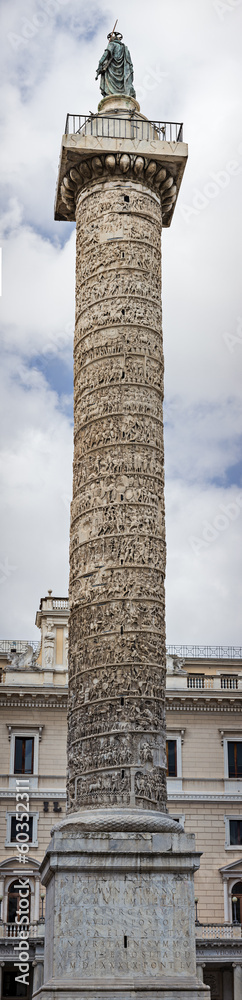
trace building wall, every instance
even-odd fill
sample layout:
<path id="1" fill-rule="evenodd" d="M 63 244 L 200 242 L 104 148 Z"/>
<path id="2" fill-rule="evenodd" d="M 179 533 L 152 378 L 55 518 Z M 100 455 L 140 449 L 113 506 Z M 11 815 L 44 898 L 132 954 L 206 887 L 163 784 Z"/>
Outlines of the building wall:
<path id="1" fill-rule="evenodd" d="M 229 846 L 229 817 L 242 818 L 242 778 L 229 778 L 226 768 L 226 740 L 242 740 L 242 663 L 214 660 L 212 664 L 204 660 L 172 658 L 168 656 L 166 697 L 167 705 L 167 738 L 177 744 L 177 775 L 168 777 L 168 810 L 172 816 L 182 818 L 187 833 L 195 832 L 197 851 L 201 852 L 200 868 L 195 877 L 195 891 L 198 901 L 198 934 L 197 951 L 198 961 L 204 968 L 204 977 L 207 982 L 212 968 L 215 979 L 219 975 L 221 999 L 227 998 L 225 982 L 228 975 L 232 983 L 237 960 L 242 965 L 241 929 L 232 925 L 232 904 L 233 884 L 242 881 L 242 846 Z M 16 864 L 16 844 L 6 845 L 7 824 L 6 813 L 15 813 L 16 776 L 10 773 L 11 744 L 14 734 L 34 734 L 38 742 L 38 771 L 30 779 L 30 814 L 38 814 L 37 835 L 38 843 L 30 846 L 29 857 L 32 869 L 31 921 L 38 921 L 42 908 L 39 866 L 49 842 L 51 829 L 66 813 L 67 665 L 66 661 L 68 610 L 65 601 L 54 599 L 49 595 L 41 604 L 37 619 L 41 632 L 41 649 L 23 654 L 10 653 L 6 664 L 2 655 L 2 682 L 0 686 L 0 895 L 5 894 L 2 910 L 3 920 L 7 921 L 7 892 Z M 11 960 L 11 946 L 0 940 L 0 960 Z M 223 674 L 237 678 L 234 689 L 220 687 Z M 197 687 L 199 680 L 194 680 L 194 688 L 189 687 L 189 674 L 197 678 L 203 674 L 202 688 Z M 219 943 L 209 951 L 207 938 L 214 934 Z M 225 941 L 224 922 L 228 920 L 230 941 Z M 44 925 L 40 923 L 38 932 L 43 944 Z M 0 924 L 0 939 L 5 937 Z"/>

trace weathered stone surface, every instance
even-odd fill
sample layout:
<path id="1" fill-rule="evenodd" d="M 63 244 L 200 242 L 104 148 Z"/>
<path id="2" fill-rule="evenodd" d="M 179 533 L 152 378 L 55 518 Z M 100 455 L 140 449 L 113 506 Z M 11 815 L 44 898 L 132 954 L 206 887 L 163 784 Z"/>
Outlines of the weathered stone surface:
<path id="1" fill-rule="evenodd" d="M 165 554 L 163 422 L 163 363 L 161 317 L 161 191 L 157 194 L 155 184 L 163 186 L 164 203 L 177 196 L 166 164 L 156 161 L 152 144 L 146 157 L 113 147 L 91 157 L 91 135 L 88 159 L 78 156 L 60 167 L 62 197 L 69 219 L 77 213 L 76 320 L 74 352 L 74 452 L 70 558 L 69 698 L 68 726 L 69 816 L 52 831 L 52 839 L 42 865 L 42 879 L 47 888 L 46 909 L 45 983 L 38 994 L 39 1000 L 130 999 L 139 993 L 146 1000 L 206 1000 L 210 991 L 196 978 L 193 873 L 199 865 L 193 838 L 166 815 L 164 686 L 165 682 L 165 617 L 164 594 Z"/>
<path id="2" fill-rule="evenodd" d="M 166 808 L 164 699 L 165 659 L 165 611 L 164 607 L 165 535 L 163 451 L 163 362 L 161 316 L 161 210 L 159 197 L 143 183 L 104 179 L 94 186 L 88 182 L 77 198 L 76 317 L 74 352 L 74 453 L 70 556 L 70 622 L 68 759 L 69 767 L 69 809 L 122 804 L 162 810 Z"/>
<path id="3" fill-rule="evenodd" d="M 205 1000 L 209 995 L 207 988 L 196 979 L 193 874 L 199 863 L 199 856 L 195 854 L 194 836 L 184 834 L 179 825 L 165 815 L 125 809 L 106 810 L 98 809 L 71 815 L 52 830 L 52 841 L 42 865 L 42 880 L 47 886 L 45 973 L 45 986 L 40 993 L 41 998 L 81 998 L 86 995 L 99 996 L 99 991 L 111 999 L 115 995 L 130 998 L 138 992 L 165 1000 L 169 997 L 178 1000 Z"/>

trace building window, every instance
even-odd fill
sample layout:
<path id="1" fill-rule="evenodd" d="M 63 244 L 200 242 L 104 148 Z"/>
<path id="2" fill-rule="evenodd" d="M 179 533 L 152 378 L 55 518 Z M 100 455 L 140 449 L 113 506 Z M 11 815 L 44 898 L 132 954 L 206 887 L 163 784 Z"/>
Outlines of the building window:
<path id="1" fill-rule="evenodd" d="M 238 678 L 236 675 L 232 676 L 228 675 L 224 675 L 222 676 L 221 677 L 221 688 L 224 689 L 234 689 L 232 690 L 238 689 Z"/>
<path id="2" fill-rule="evenodd" d="M 242 846 L 242 819 L 229 819 L 229 838 L 231 846 Z"/>
<path id="3" fill-rule="evenodd" d="M 233 922 L 237 922 L 242 924 L 242 882 L 238 882 L 233 885 L 231 893 L 232 899 L 232 914 Z"/>
<path id="4" fill-rule="evenodd" d="M 7 724 L 8 735 L 10 743 L 9 787 L 16 790 L 16 784 L 22 778 L 29 783 L 29 787 L 30 791 L 38 788 L 38 775 L 39 747 L 42 737 L 44 726 L 12 726 Z"/>
<path id="5" fill-rule="evenodd" d="M 20 825 L 20 829 L 17 832 L 16 826 L 18 822 L 20 824 L 20 817 L 17 817 L 15 812 L 6 812 L 7 829 L 6 836 L 5 847 L 12 847 L 12 845 L 16 843 L 16 833 L 23 833 L 27 835 L 30 846 L 38 848 L 38 826 L 39 812 L 31 813 L 26 821 L 24 820 L 22 825 Z M 24 805 L 23 807 L 23 813 L 24 811 Z"/>
<path id="6" fill-rule="evenodd" d="M 21 830 L 22 828 L 28 834 L 29 840 L 32 844 L 33 836 L 33 815 L 29 815 L 28 822 L 22 827 L 20 823 Z M 16 829 L 17 823 L 19 823 L 19 819 L 15 816 L 11 816 L 11 828 L 10 835 L 11 843 L 16 843 L 16 834 L 17 830 Z"/>
<path id="7" fill-rule="evenodd" d="M 197 688 L 195 689 L 200 689 L 204 688 L 204 675 L 200 674 L 189 674 L 187 678 L 187 687 L 192 689 Z"/>
<path id="8" fill-rule="evenodd" d="M 166 743 L 166 747 L 167 769 L 167 777 L 177 777 L 177 741 L 174 739 L 170 740 L 169 738 Z"/>
<path id="9" fill-rule="evenodd" d="M 14 774 L 24 774 L 29 775 L 33 774 L 34 762 L 34 737 L 25 737 L 15 736 L 14 770 Z"/>
<path id="10" fill-rule="evenodd" d="M 229 778 L 242 778 L 242 741 L 228 741 L 228 774 Z"/>
<path id="11" fill-rule="evenodd" d="M 18 885 L 18 876 L 16 876 L 16 880 L 9 885 L 8 892 L 8 898 L 7 921 L 8 924 L 15 924 L 18 911 L 19 907 L 19 901 L 20 899 Z M 28 900 L 29 898 L 29 892 L 28 894 Z"/>
<path id="12" fill-rule="evenodd" d="M 185 823 L 185 814 L 175 815 L 173 813 L 169 813 L 169 817 L 176 822 L 181 824 L 183 827 L 184 829 Z"/>

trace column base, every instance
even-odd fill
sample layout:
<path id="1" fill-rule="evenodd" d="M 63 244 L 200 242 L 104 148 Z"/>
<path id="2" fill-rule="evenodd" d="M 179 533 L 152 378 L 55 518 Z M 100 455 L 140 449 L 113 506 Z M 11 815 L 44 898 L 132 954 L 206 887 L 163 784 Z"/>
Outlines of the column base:
<path id="1" fill-rule="evenodd" d="M 46 901 L 46 928 L 44 985 L 33 995 L 40 1000 L 130 1000 L 138 995 L 146 1000 L 208 1000 L 211 992 L 196 976 L 195 943 L 195 917 L 193 875 L 199 864 L 199 856 L 195 850 L 194 836 L 185 834 L 181 826 L 166 815 L 135 809 L 107 809 L 72 813 L 55 828 L 41 868 L 43 884 L 47 886 Z"/>
<path id="2" fill-rule="evenodd" d="M 136 996 L 141 1000 L 210 1000 L 210 990 L 195 977 L 165 977 L 158 980 L 154 978 L 149 982 L 143 982 L 138 978 L 131 982 L 114 979 L 102 980 L 102 985 L 98 979 L 85 981 L 69 979 L 64 981 L 52 980 L 44 985 L 39 991 L 33 994 L 33 998 L 40 1000 L 135 1000 Z"/>

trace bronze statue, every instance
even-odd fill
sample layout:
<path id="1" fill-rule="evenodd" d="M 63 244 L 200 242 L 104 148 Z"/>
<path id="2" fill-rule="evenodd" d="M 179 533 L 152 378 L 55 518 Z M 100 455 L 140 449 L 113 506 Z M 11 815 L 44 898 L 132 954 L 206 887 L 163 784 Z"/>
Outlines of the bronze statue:
<path id="1" fill-rule="evenodd" d="M 136 94 L 133 85 L 133 66 L 129 50 L 122 40 L 123 36 L 118 32 L 114 31 L 107 36 L 108 40 L 108 45 L 99 62 L 97 70 L 96 79 L 101 75 L 100 86 L 101 92 L 104 97 L 117 94 L 136 97 Z"/>

